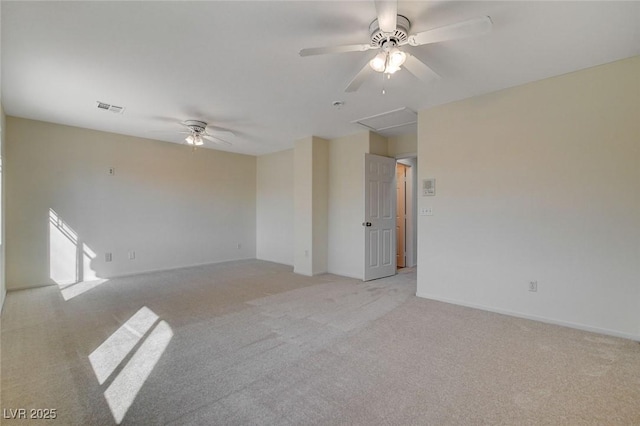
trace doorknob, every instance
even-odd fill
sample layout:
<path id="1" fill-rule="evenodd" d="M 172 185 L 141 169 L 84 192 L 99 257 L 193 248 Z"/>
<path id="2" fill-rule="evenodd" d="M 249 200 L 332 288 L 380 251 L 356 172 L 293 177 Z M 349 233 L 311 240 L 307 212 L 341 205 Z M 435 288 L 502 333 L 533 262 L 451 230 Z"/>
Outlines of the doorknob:
<path id="1" fill-rule="evenodd" d="M 372 223 L 370 222 L 364 222 L 363 221 L 362 226 L 371 227 L 372 225 Z"/>

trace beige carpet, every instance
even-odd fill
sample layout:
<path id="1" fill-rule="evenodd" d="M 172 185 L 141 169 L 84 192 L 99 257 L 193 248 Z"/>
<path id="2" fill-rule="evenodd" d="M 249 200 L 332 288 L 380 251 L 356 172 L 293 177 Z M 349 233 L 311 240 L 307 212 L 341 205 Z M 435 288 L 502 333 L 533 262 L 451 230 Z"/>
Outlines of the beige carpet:
<path id="1" fill-rule="evenodd" d="M 52 287 L 9 293 L 1 320 L 2 424 L 21 407 L 30 415 L 29 409 L 56 409 L 56 421 L 16 420 L 16 424 L 227 424 L 301 425 L 308 424 L 410 425 L 415 424 L 502 424 L 517 425 L 566 424 L 640 425 L 640 343 L 416 298 L 415 271 L 407 270 L 391 278 L 366 283 L 330 275 L 311 278 L 294 275 L 288 267 L 260 261 L 243 261 L 116 279 L 99 284 L 79 284 L 63 289 Z"/>

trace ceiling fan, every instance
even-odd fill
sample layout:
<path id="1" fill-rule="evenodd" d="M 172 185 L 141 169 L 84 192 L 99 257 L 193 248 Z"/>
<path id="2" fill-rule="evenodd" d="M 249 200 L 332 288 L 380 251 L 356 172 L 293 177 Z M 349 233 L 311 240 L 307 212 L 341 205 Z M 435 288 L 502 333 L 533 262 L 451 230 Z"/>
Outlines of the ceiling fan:
<path id="1" fill-rule="evenodd" d="M 403 66 L 416 77 L 427 82 L 439 77 L 432 69 L 415 57 L 399 48 L 405 45 L 417 46 L 481 35 L 490 31 L 492 27 L 491 17 L 486 16 L 457 23 L 429 30 L 415 34 L 410 35 L 411 24 L 407 17 L 397 14 L 397 1 L 375 0 L 377 18 L 369 25 L 370 39 L 371 43 L 302 49 L 299 53 L 301 57 L 334 53 L 361 52 L 377 49 L 378 53 L 359 71 L 346 88 L 346 92 L 355 92 L 373 72 L 383 73 L 389 78 Z"/>
<path id="2" fill-rule="evenodd" d="M 170 132 L 188 136 L 185 137 L 185 144 L 195 147 L 204 145 L 204 139 L 205 139 L 220 145 L 230 146 L 233 144 L 211 133 L 214 132 L 227 134 L 231 136 L 236 136 L 233 132 L 227 129 L 207 124 L 206 122 L 198 120 L 188 120 L 178 123 L 182 126 L 186 128 L 184 131 L 176 132 Z"/>

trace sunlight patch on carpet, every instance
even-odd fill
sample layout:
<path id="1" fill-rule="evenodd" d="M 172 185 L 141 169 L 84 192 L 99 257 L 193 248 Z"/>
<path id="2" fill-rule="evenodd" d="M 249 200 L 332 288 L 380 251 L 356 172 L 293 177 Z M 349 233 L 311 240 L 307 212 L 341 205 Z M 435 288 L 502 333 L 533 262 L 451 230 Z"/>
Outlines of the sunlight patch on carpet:
<path id="1" fill-rule="evenodd" d="M 138 311 L 124 324 L 89 355 L 89 360 L 100 385 L 109 383 L 104 392 L 104 396 L 116 423 L 120 424 L 146 381 L 166 349 L 174 334 L 168 323 L 161 319 L 150 309 L 145 306 Z"/>

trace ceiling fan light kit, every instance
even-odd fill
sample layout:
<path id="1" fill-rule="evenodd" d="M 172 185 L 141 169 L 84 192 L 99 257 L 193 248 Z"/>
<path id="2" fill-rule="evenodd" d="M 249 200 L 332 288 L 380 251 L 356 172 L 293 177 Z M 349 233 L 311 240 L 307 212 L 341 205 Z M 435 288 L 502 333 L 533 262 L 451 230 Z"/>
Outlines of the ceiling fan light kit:
<path id="1" fill-rule="evenodd" d="M 202 134 L 206 133 L 206 129 L 207 123 L 201 121 L 195 120 L 188 120 L 183 123 L 191 132 L 185 139 L 185 142 L 189 145 L 196 146 L 200 146 L 204 145 Z"/>
<path id="2" fill-rule="evenodd" d="M 360 52 L 375 49 L 380 50 L 356 75 L 345 89 L 346 93 L 356 91 L 364 82 L 372 71 L 386 74 L 388 78 L 403 66 L 407 71 L 422 81 L 428 82 L 440 77 L 422 61 L 400 49 L 402 45 L 418 46 L 450 40 L 482 35 L 490 31 L 493 25 L 490 17 L 486 16 L 433 29 L 410 35 L 411 24 L 408 18 L 397 14 L 397 1 L 375 0 L 377 18 L 369 24 L 370 44 L 361 44 L 302 49 L 299 56 L 307 56 L 334 53 Z"/>
<path id="3" fill-rule="evenodd" d="M 382 49 L 369 63 L 370 67 L 376 72 L 388 74 L 392 74 L 399 70 L 406 60 L 407 55 L 398 49 L 394 41 L 390 40 L 382 47 Z"/>
<path id="4" fill-rule="evenodd" d="M 194 134 L 188 135 L 185 139 L 186 143 L 190 145 L 196 146 L 200 146 L 204 145 L 204 142 L 201 136 L 195 133 Z"/>
<path id="5" fill-rule="evenodd" d="M 198 120 L 187 120 L 179 123 L 182 126 L 186 128 L 186 130 L 181 132 L 174 132 L 178 134 L 186 134 L 184 141 L 187 145 L 194 147 L 203 146 L 205 142 L 205 139 L 220 145 L 232 146 L 231 143 L 212 134 L 209 132 L 220 132 L 225 133 L 231 136 L 236 136 L 232 131 L 216 126 L 209 126 L 206 122 Z"/>

